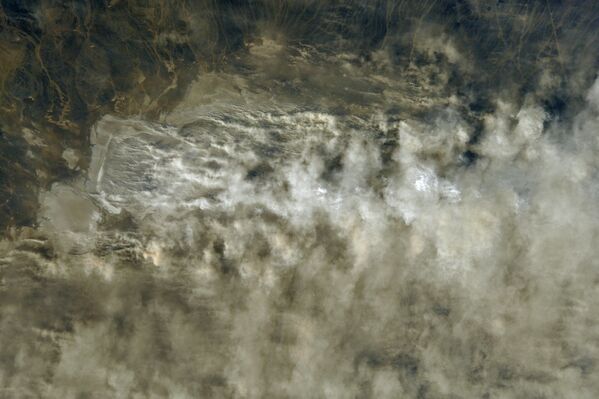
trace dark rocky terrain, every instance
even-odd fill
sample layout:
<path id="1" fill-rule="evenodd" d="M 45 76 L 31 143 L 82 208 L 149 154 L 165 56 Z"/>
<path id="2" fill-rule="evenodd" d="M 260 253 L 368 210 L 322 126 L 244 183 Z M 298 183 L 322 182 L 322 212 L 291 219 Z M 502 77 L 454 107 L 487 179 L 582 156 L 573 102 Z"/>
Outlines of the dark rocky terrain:
<path id="1" fill-rule="evenodd" d="M 221 0 L 1 1 L 0 6 L 0 275 L 0 398 L 211 398 L 596 398 L 599 394 L 596 377 L 599 348 L 598 198 L 599 58 L 599 2 L 552 0 Z"/>
<path id="2" fill-rule="evenodd" d="M 125 116 L 140 115 L 155 119 L 175 105 L 188 85 L 198 74 L 226 67 L 247 70 L 240 59 L 252 43 L 266 33 L 283 37 L 287 46 L 310 46 L 329 53 L 349 52 L 356 56 L 356 62 L 368 62 L 376 52 L 385 52 L 396 72 L 394 79 L 413 81 L 413 71 L 431 70 L 429 80 L 439 79 L 440 72 L 446 75 L 441 90 L 466 97 L 473 113 L 490 112 L 493 98 L 499 90 L 520 101 L 531 91 L 541 98 L 550 113 L 559 116 L 573 113 L 580 104 L 583 91 L 593 79 L 597 65 L 598 6 L 595 2 L 478 0 L 424 1 L 375 0 L 221 1 L 2 1 L 0 42 L 1 70 L 1 205 L 0 225 L 4 231 L 11 226 L 31 226 L 35 224 L 39 189 L 77 174 L 61 156 L 66 148 L 74 149 L 78 156 L 77 169 L 85 170 L 89 161 L 89 128 L 98 118 L 107 113 Z M 414 46 L 414 37 L 442 36 L 467 56 L 468 71 L 447 63 L 446 56 L 433 48 L 422 51 Z M 559 76 L 550 88 L 539 88 L 542 70 Z"/>

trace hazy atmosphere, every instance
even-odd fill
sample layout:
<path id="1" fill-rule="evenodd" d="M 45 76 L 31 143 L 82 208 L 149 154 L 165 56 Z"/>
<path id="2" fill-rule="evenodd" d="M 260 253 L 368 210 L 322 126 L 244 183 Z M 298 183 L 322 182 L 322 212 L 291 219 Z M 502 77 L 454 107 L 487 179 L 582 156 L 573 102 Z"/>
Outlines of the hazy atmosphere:
<path id="1" fill-rule="evenodd" d="M 546 0 L 163 0 L 1 1 L 0 9 L 0 398 L 253 398 L 598 399 L 599 392 L 599 2 Z"/>

